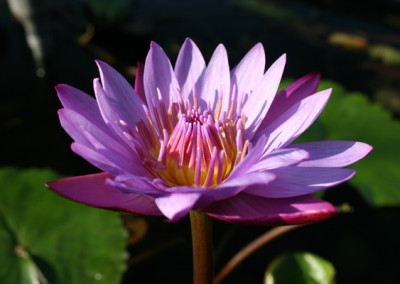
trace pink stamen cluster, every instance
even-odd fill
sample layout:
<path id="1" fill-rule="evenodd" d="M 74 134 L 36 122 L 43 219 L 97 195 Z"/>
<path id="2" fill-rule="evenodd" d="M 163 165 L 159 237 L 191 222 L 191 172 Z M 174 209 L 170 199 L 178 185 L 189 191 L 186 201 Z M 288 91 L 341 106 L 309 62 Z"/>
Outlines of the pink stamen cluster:
<path id="1" fill-rule="evenodd" d="M 244 140 L 244 128 L 245 118 L 238 116 L 233 120 L 231 112 L 221 114 L 222 97 L 220 99 L 214 116 L 209 106 L 207 110 L 202 111 L 198 104 L 196 96 L 194 95 L 194 106 L 190 107 L 189 101 L 186 105 L 181 101 L 177 103 L 172 103 L 166 113 L 161 106 L 159 112 L 155 106 L 153 110 L 153 120 L 148 112 L 148 128 L 143 121 L 136 123 L 136 129 L 129 131 L 135 145 L 145 164 L 154 174 L 170 185 L 184 185 L 198 187 L 207 187 L 212 188 L 224 181 L 237 163 L 243 159 L 247 152 L 249 142 Z M 162 134 L 162 139 L 157 139 L 155 128 Z M 233 101 L 230 109 L 233 109 Z"/>

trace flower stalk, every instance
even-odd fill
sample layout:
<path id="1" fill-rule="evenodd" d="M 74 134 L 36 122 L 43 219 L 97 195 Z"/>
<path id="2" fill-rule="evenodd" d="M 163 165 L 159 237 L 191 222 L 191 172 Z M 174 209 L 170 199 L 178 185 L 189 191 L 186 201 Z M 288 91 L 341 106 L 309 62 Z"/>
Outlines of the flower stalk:
<path id="1" fill-rule="evenodd" d="M 203 213 L 193 209 L 190 213 L 192 236 L 193 260 L 193 268 L 194 272 L 193 281 L 194 284 L 213 284 L 213 254 L 212 235 L 211 218 Z"/>

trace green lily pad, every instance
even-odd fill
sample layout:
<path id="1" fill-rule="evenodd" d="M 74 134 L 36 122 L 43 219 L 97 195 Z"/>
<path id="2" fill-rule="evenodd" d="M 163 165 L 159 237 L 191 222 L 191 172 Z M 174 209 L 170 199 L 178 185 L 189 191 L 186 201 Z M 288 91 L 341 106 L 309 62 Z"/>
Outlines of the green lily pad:
<path id="1" fill-rule="evenodd" d="M 297 252 L 280 256 L 273 261 L 269 266 L 265 274 L 264 284 L 294 284 L 292 283 L 301 284 L 326 284 L 333 283 L 335 274 L 335 270 L 332 264 L 323 258 L 307 252 Z"/>
<path id="2" fill-rule="evenodd" d="M 370 102 L 366 95 L 356 92 L 348 92 L 338 83 L 331 81 L 321 81 L 320 90 L 330 88 L 334 88 L 331 97 L 327 105 L 317 120 L 296 142 L 327 140 L 350 140 L 368 143 L 374 147 L 373 151 L 367 156 L 350 167 L 357 169 L 357 174 L 349 181 L 360 193 L 369 204 L 373 206 L 396 206 L 400 205 L 400 192 L 399 188 L 400 180 L 400 147 L 400 122 L 392 118 L 391 114 L 379 105 L 375 103 Z"/>
<path id="3" fill-rule="evenodd" d="M 71 202 L 56 195 L 45 188 L 44 183 L 61 178 L 58 174 L 50 170 L 40 170 L 36 169 L 22 170 L 11 168 L 0 168 L 0 283 L 21 284 L 47 284 L 102 283 L 113 284 L 120 283 L 125 267 L 125 260 L 127 256 L 125 249 L 125 242 L 126 232 L 117 213 L 93 208 Z"/>

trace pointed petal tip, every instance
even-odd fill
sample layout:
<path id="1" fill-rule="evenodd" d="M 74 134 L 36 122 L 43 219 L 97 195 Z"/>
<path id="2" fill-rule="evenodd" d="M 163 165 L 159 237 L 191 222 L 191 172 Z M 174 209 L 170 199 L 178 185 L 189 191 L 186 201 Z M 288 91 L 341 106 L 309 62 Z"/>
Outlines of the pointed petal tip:
<path id="1" fill-rule="evenodd" d="M 161 46 L 157 43 L 155 41 L 151 41 L 150 46 L 150 48 L 149 53 L 155 50 L 154 49 L 158 50 L 156 49 L 161 50 L 159 49 L 163 50 Z"/>
<path id="2" fill-rule="evenodd" d="M 97 59 L 94 60 L 99 70 L 102 71 L 100 70 L 109 66 L 109 64 L 104 61 Z"/>
<path id="3" fill-rule="evenodd" d="M 218 52 L 227 53 L 226 49 L 224 45 L 225 44 L 220 43 L 220 45 L 219 43 L 214 52 L 214 53 L 218 51 Z"/>
<path id="4" fill-rule="evenodd" d="M 54 86 L 54 87 L 57 92 L 61 92 L 63 88 L 64 88 L 69 85 L 65 84 L 61 83 L 62 84 L 58 84 Z"/>
<path id="5" fill-rule="evenodd" d="M 196 203 L 199 199 L 201 195 L 200 193 L 176 193 L 174 194 L 166 195 L 155 199 L 155 203 L 160 211 L 162 212 L 164 216 L 168 218 L 171 223 L 177 221 L 186 215 L 187 215 L 190 210 L 192 210 Z"/>
<path id="6" fill-rule="evenodd" d="M 309 74 L 307 74 L 309 75 L 307 76 L 316 77 L 319 79 L 321 78 L 321 73 L 319 72 L 313 72 Z"/>
<path id="7" fill-rule="evenodd" d="M 191 38 L 187 37 L 186 37 L 184 41 L 183 45 L 188 44 L 195 44 L 193 40 Z"/>
<path id="8" fill-rule="evenodd" d="M 265 52 L 263 44 L 260 42 L 257 43 L 251 48 L 257 50 L 261 53 L 261 52 L 264 53 L 265 56 Z"/>
<path id="9" fill-rule="evenodd" d="M 101 88 L 100 78 L 94 78 L 93 81 L 93 87 L 96 88 L 100 86 Z"/>

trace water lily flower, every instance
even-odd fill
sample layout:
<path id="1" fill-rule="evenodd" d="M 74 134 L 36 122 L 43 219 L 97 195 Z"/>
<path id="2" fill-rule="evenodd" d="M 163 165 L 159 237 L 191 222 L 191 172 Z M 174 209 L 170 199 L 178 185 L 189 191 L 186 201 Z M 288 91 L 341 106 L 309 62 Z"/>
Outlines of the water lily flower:
<path id="1" fill-rule="evenodd" d="M 212 217 L 234 223 L 255 224 L 292 224 L 316 221 L 332 216 L 335 212 L 335 207 L 311 194 L 342 183 L 355 175 L 355 170 L 345 167 L 364 157 L 373 147 L 360 142 L 346 141 L 325 141 L 293 144 L 292 142 L 310 126 L 322 111 L 330 96 L 331 89 L 316 92 L 321 76 L 317 73 L 304 76 L 277 94 L 287 55 L 281 55 L 265 73 L 265 54 L 262 44 L 256 44 L 233 69 L 229 68 L 227 53 L 222 43 L 217 47 L 207 66 L 200 51 L 192 40 L 186 39 L 181 48 L 174 69 L 162 48 L 152 41 L 144 66 L 139 64 L 134 88 L 115 70 L 103 61 L 96 61 L 101 77 L 94 79 L 94 98 L 73 87 L 62 84 L 55 87 L 63 107 L 58 113 L 62 127 L 73 139 L 72 150 L 102 171 L 102 173 L 67 178 L 48 183 L 48 187 L 64 197 L 92 206 L 149 215 L 164 215 L 171 221 L 178 220 L 193 210 L 198 210 Z"/>

